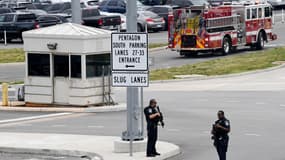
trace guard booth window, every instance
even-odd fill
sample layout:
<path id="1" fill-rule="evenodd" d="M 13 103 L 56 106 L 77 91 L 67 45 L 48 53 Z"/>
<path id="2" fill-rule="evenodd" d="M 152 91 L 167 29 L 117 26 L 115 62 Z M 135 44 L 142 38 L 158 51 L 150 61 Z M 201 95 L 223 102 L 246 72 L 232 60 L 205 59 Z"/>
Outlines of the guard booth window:
<path id="1" fill-rule="evenodd" d="M 74 78 L 81 78 L 82 74 L 81 73 L 81 56 L 79 55 L 71 55 L 71 77 Z"/>
<path id="2" fill-rule="evenodd" d="M 50 55 L 48 54 L 38 54 L 28 53 L 28 75 L 31 76 L 50 76 Z"/>
<path id="3" fill-rule="evenodd" d="M 58 55 L 54 55 L 54 76 L 61 77 L 69 77 L 69 57 L 67 56 Z"/>
<path id="4" fill-rule="evenodd" d="M 86 74 L 87 78 L 94 77 L 100 77 L 104 75 L 109 75 L 110 71 L 110 54 L 102 54 L 100 55 L 87 55 L 86 58 Z"/>

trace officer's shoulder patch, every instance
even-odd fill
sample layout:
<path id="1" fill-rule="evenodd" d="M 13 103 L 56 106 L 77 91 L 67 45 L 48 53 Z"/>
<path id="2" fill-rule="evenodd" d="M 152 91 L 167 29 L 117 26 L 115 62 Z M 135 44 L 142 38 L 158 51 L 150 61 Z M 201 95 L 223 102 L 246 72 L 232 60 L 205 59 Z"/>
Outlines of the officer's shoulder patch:
<path id="1" fill-rule="evenodd" d="M 152 113 L 152 109 L 150 107 L 148 110 L 149 113 Z"/>
<path id="2" fill-rule="evenodd" d="M 228 120 L 226 120 L 225 123 L 226 126 L 229 126 L 230 124 Z"/>

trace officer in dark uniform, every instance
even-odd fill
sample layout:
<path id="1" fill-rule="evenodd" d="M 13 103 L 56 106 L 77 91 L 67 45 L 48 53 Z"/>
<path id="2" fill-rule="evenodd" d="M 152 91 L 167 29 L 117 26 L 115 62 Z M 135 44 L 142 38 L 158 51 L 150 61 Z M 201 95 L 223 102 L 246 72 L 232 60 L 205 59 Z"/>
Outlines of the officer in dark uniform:
<path id="1" fill-rule="evenodd" d="M 158 133 L 158 128 L 157 130 L 158 124 L 161 120 L 162 115 L 157 106 L 157 103 L 155 99 L 151 99 L 149 105 L 149 106 L 144 109 L 144 113 L 146 118 L 147 124 L 147 134 L 148 138 L 147 143 L 147 154 L 146 152 L 147 157 L 154 157 L 159 155 L 161 154 L 157 152 L 155 147 L 157 139 Z"/>
<path id="2" fill-rule="evenodd" d="M 230 131 L 230 121 L 227 119 L 226 119 L 223 111 L 219 111 L 218 114 L 218 120 L 213 124 L 212 133 L 212 138 L 214 141 L 214 146 L 216 147 L 218 154 L 220 160 L 226 160 L 226 154 L 228 147 L 229 138 L 228 134 Z"/>

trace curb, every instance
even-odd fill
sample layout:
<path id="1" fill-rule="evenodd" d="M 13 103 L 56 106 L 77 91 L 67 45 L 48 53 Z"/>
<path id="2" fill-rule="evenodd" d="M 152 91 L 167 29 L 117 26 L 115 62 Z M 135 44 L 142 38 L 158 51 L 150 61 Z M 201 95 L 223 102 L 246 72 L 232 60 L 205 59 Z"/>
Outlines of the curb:
<path id="1" fill-rule="evenodd" d="M 187 78 L 178 79 L 164 80 L 160 80 L 150 81 L 151 84 L 166 83 L 177 82 L 182 81 L 180 82 L 187 81 L 194 81 L 207 80 L 214 79 L 225 78 L 238 77 L 248 75 L 262 73 L 277 70 L 283 68 L 285 68 L 285 64 L 281 64 L 283 65 L 274 66 L 276 67 L 271 67 L 266 69 L 262 69 L 258 70 L 245 72 L 241 73 L 231 74 L 226 75 L 208 76 L 195 77 Z"/>
<path id="2" fill-rule="evenodd" d="M 92 159 L 90 160 L 103 160 L 102 156 L 96 153 L 92 153 L 79 151 L 63 150 L 59 150 L 43 149 L 34 149 L 16 148 L 4 147 L 0 147 L 0 152 L 2 153 L 19 154 L 39 155 L 52 156 L 59 156 L 76 157 L 80 158 L 83 157 L 87 157 Z"/>
<path id="3" fill-rule="evenodd" d="M 149 49 L 149 52 L 155 52 L 168 49 L 168 46 L 164 46 L 162 47 L 158 47 Z"/>
<path id="4" fill-rule="evenodd" d="M 108 106 L 104 106 L 100 107 L 91 106 L 87 108 L 80 108 L 72 107 L 74 108 L 54 107 L 8 107 L 0 106 L 0 111 L 26 111 L 33 112 L 31 111 L 38 112 L 62 112 L 81 113 L 99 113 L 110 112 L 114 112 L 125 111 L 126 109 L 126 104 L 122 103 L 122 104 Z"/>

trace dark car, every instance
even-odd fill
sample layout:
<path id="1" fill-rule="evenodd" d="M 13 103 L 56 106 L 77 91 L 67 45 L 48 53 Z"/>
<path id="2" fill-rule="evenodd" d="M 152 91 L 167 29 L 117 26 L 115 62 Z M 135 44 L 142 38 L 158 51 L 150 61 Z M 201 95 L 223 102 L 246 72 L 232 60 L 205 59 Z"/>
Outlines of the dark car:
<path id="1" fill-rule="evenodd" d="M 38 17 L 37 20 L 39 27 L 40 28 L 51 26 L 64 23 L 68 23 L 69 22 L 68 18 L 70 18 L 70 16 L 62 14 L 56 14 L 52 15 L 43 15 Z"/>
<path id="2" fill-rule="evenodd" d="M 56 3 L 52 4 L 46 8 L 44 9 L 49 13 L 63 13 L 67 10 L 71 9 L 71 2 L 66 2 L 62 3 Z M 81 3 L 81 8 L 85 8 L 87 7 L 83 4 L 85 3 Z"/>
<path id="3" fill-rule="evenodd" d="M 4 33 L 6 30 L 6 34 L 7 40 L 8 42 L 12 40 L 13 39 L 18 39 L 18 38 L 22 39 L 22 32 L 30 30 L 35 29 L 39 26 L 38 25 L 36 21 L 36 16 L 35 14 L 27 13 L 7 13 L 9 14 L 4 14 L 0 15 L 0 39 L 4 39 Z"/>
<path id="4" fill-rule="evenodd" d="M 123 0 L 105 0 L 101 2 L 99 6 L 99 9 L 106 12 L 121 13 L 125 13 L 126 11 L 126 2 Z"/>
<path id="5" fill-rule="evenodd" d="M 21 10 L 21 12 L 33 13 L 34 14 L 38 17 L 39 16 L 43 15 L 47 15 L 48 13 L 46 11 L 38 9 L 31 9 L 27 10 Z"/>
<path id="6" fill-rule="evenodd" d="M 88 9 L 82 9 L 82 20 L 84 25 L 89 26 L 105 29 L 112 30 L 116 30 L 119 28 L 117 27 L 121 25 L 121 17 L 118 15 L 111 15 L 109 16 L 105 15 L 101 15 L 98 9 L 96 8 L 92 8 Z"/>
<path id="7" fill-rule="evenodd" d="M 181 7 L 188 7 L 193 5 L 193 3 L 189 0 L 167 0 L 166 3 L 168 5 L 175 5 Z"/>
<path id="8" fill-rule="evenodd" d="M 179 8 L 178 6 L 162 5 L 154 5 L 156 6 L 151 6 L 145 9 L 148 11 L 149 11 L 153 12 L 157 14 L 161 17 L 163 17 L 165 21 L 165 25 L 164 29 L 167 30 L 168 28 L 168 17 L 169 13 L 173 11 L 173 9 Z"/>
<path id="9" fill-rule="evenodd" d="M 0 14 L 11 13 L 13 12 L 13 10 L 9 8 L 0 8 Z"/>

